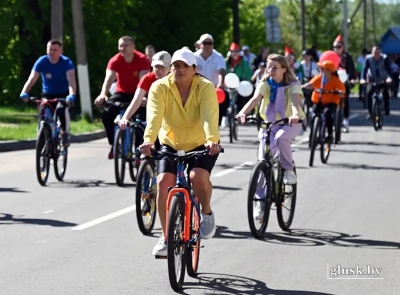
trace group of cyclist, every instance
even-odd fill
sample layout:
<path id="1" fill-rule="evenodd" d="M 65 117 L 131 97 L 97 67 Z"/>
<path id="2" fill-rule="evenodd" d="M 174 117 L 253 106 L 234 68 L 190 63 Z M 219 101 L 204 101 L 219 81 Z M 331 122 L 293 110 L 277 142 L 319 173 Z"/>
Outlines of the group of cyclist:
<path id="1" fill-rule="evenodd" d="M 166 50 L 151 54 L 151 63 L 146 55 L 136 50 L 133 38 L 129 36 L 123 36 L 118 41 L 119 52 L 109 60 L 103 85 L 100 94 L 95 100 L 95 104 L 104 107 L 103 120 L 109 144 L 113 147 L 114 137 L 115 119 L 121 109 L 112 102 L 119 102 L 130 104 L 118 124 L 121 129 L 128 128 L 130 118 L 137 116 L 147 123 L 143 138 L 139 147 L 141 153 L 150 157 L 152 149 L 156 147 L 162 151 L 175 152 L 179 150 L 192 151 L 209 149 L 209 156 L 201 159 L 191 158 L 188 163 L 193 190 L 201 205 L 201 217 L 200 230 L 201 238 L 206 239 L 212 238 L 215 233 L 215 216 L 211 206 L 212 185 L 210 181 L 210 175 L 221 151 L 219 127 L 221 116 L 221 107 L 218 103 L 216 88 L 224 88 L 224 73 L 246 61 L 240 58 L 239 47 L 235 42 L 231 46 L 231 57 L 226 65 L 222 55 L 213 49 L 213 37 L 206 33 L 199 38 L 200 50 L 194 53 L 186 47 L 175 51 L 172 57 Z M 293 58 L 271 53 L 265 60 L 257 63 L 258 73 L 252 77 L 249 65 L 243 66 L 243 75 L 258 82 L 253 96 L 239 111 L 236 119 L 245 124 L 246 115 L 260 103 L 260 115 L 264 120 L 273 121 L 285 117 L 289 118 L 289 124 L 285 126 L 274 126 L 271 141 L 271 148 L 279 151 L 281 163 L 284 173 L 283 182 L 290 185 L 298 183 L 293 168 L 291 143 L 301 131 L 300 121 L 306 117 L 302 109 L 303 88 L 341 91 L 344 97 L 349 95 L 351 85 L 342 83 L 338 76 L 337 69 L 331 60 L 327 60 L 313 64 L 311 57 L 312 53 L 307 51 L 302 54 L 307 57 L 301 65 L 307 74 L 307 83 L 302 83 L 293 70 Z M 55 114 L 60 120 L 64 146 L 69 144 L 69 123 L 68 106 L 74 102 L 76 90 L 75 69 L 71 60 L 62 54 L 62 43 L 58 40 L 50 40 L 47 45 L 47 54 L 39 58 L 33 67 L 31 74 L 23 88 L 20 96 L 24 101 L 29 98 L 28 92 L 41 74 L 42 80 L 43 98 L 66 98 L 64 103 L 54 104 Z M 165 256 L 167 251 L 166 237 L 166 203 L 168 188 L 175 185 L 176 169 L 169 159 L 163 159 L 158 162 L 157 191 L 157 206 L 162 226 L 162 236 L 153 250 L 153 255 Z M 367 56 L 361 82 L 364 83 L 368 73 L 371 81 L 384 78 L 389 82 L 387 58 L 380 53 L 379 47 L 374 46 L 371 56 Z M 341 98 L 332 94 L 323 94 L 319 96 L 315 91 L 311 99 L 315 108 L 322 108 L 327 118 L 328 140 L 332 140 L 333 121 L 332 116 L 340 104 Z M 343 41 L 338 37 L 332 45 L 341 57 L 341 67 L 347 69 L 350 83 L 354 83 L 354 70 L 348 61 L 352 57 L 345 53 Z M 262 159 L 264 130 L 260 130 L 259 136 L 260 142 L 259 159 Z M 112 84 L 117 79 L 115 93 L 109 98 L 107 94 Z M 386 113 L 389 114 L 388 94 L 384 92 Z M 349 117 L 349 108 L 344 107 L 345 124 Z M 108 158 L 113 159 L 112 147 Z M 259 207 L 258 214 L 264 209 Z M 154 47 L 145 49 L 151 51 Z M 317 66 L 321 72 L 316 72 Z"/>

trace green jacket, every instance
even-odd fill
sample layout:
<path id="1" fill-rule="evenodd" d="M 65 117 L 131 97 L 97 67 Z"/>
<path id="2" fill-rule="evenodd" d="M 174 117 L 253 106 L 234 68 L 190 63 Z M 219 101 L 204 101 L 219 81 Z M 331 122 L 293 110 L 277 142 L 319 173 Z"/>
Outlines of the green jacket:
<path id="1" fill-rule="evenodd" d="M 239 77 L 240 81 L 251 81 L 252 73 L 251 69 L 247 62 L 242 59 L 240 63 L 241 64 L 236 65 L 233 69 L 230 67 L 230 62 L 229 64 L 230 59 L 228 58 L 226 61 L 226 72 L 227 74 L 232 72 L 236 74 Z"/>

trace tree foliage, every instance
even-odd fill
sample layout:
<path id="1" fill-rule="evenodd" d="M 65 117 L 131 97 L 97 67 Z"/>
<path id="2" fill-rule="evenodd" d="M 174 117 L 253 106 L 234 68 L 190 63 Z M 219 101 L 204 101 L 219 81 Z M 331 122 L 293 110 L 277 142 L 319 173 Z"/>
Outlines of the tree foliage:
<path id="1" fill-rule="evenodd" d="M 138 50 L 143 51 L 146 45 L 151 44 L 158 50 L 166 50 L 171 53 L 185 45 L 193 48 L 193 44 L 203 32 L 214 35 L 216 49 L 225 54 L 232 40 L 232 0 L 204 0 L 198 1 L 176 0 L 151 1 L 145 0 L 115 0 L 105 1 L 85 0 L 83 4 L 84 22 L 86 37 L 86 43 L 92 99 L 99 93 L 104 77 L 105 68 L 108 61 L 117 51 L 117 39 L 123 35 L 132 35 L 135 39 Z M 3 0 L 0 10 L 0 18 L 2 25 L 2 34 L 0 34 L 0 85 L 2 92 L 0 104 L 14 104 L 19 102 L 18 97 L 36 59 L 45 53 L 45 46 L 50 37 L 51 27 L 50 10 L 51 0 Z M 283 41 L 275 47 L 277 52 L 282 52 L 286 44 L 299 53 L 301 49 L 300 0 L 241 0 L 240 5 L 240 27 L 241 45 L 248 44 L 256 54 L 261 46 L 267 45 L 265 31 L 264 6 L 275 2 L 281 10 L 280 22 Z M 342 5 L 339 1 L 323 0 L 306 0 L 306 27 L 307 47 L 317 43 L 321 51 L 331 48 L 333 39 L 342 32 Z M 367 34 L 368 48 L 375 44 L 375 35 L 378 40 L 386 30 L 400 20 L 400 4 L 375 4 L 376 30 L 372 27 L 371 6 L 368 7 L 368 30 Z M 71 6 L 71 0 L 64 0 L 64 53 L 76 62 Z M 350 24 L 349 35 L 349 49 L 354 54 L 358 54 L 363 47 L 362 28 L 362 8 Z M 39 82 L 32 91 L 35 95 L 40 92 L 41 86 Z M 357 4 L 349 1 L 349 16 Z"/>

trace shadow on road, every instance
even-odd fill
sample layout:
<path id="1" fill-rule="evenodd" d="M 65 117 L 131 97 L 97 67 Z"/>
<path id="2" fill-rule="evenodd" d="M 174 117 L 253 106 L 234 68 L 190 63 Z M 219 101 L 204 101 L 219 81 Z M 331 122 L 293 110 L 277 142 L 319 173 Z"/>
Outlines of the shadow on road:
<path id="1" fill-rule="evenodd" d="M 5 193 L 3 192 L 8 193 L 31 193 L 28 191 L 24 191 L 17 188 L 1 188 L 0 186 L 0 193 Z"/>
<path id="2" fill-rule="evenodd" d="M 380 249 L 391 250 L 400 250 L 400 243 L 396 242 L 376 240 L 366 239 L 362 239 L 360 235 L 351 235 L 344 233 L 330 231 L 310 229 L 293 229 L 289 232 L 275 232 L 271 233 L 267 232 L 264 239 L 260 240 L 269 243 L 296 246 L 332 246 L 356 248 Z M 236 239 L 252 239 L 253 237 L 250 232 L 237 232 L 231 231 L 226 227 L 222 226 L 218 226 L 216 231 L 215 238 Z"/>
<path id="3" fill-rule="evenodd" d="M 190 294 L 186 291 L 193 290 L 202 290 L 206 294 L 255 294 L 266 295 L 270 294 L 279 295 L 331 295 L 331 293 L 317 292 L 313 291 L 291 290 L 283 290 L 271 289 L 267 287 L 266 283 L 258 280 L 245 277 L 227 274 L 209 273 L 202 273 L 197 276 L 198 282 L 188 282 L 184 284 L 184 287 L 180 294 Z"/>
<path id="4" fill-rule="evenodd" d="M 117 186 L 117 184 L 115 183 L 109 183 L 102 180 L 96 180 L 90 179 L 92 180 L 65 180 L 62 182 L 52 182 L 47 184 L 48 187 L 53 188 L 67 189 L 76 188 L 81 188 L 102 187 L 110 187 Z M 127 187 L 136 187 L 135 183 L 125 183 L 124 186 Z"/>
<path id="5" fill-rule="evenodd" d="M 14 217 L 14 215 L 5 213 L 0 213 L 0 225 L 10 225 L 19 224 L 34 225 L 38 225 L 56 227 L 72 227 L 78 225 L 75 223 L 71 223 L 57 220 L 47 219 L 22 218 Z"/>

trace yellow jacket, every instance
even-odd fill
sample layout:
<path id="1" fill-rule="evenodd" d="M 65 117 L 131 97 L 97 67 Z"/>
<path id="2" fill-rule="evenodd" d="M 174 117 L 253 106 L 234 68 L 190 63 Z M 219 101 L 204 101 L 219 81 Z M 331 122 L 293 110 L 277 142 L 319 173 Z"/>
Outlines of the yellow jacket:
<path id="1" fill-rule="evenodd" d="M 149 91 L 147 106 L 147 124 L 144 135 L 144 141 L 154 143 L 158 135 L 161 144 L 167 145 L 177 150 L 182 150 L 189 151 L 198 147 L 204 144 L 208 141 L 217 142 L 220 140 L 220 136 L 218 127 L 219 107 L 216 92 L 213 83 L 201 76 L 195 74 L 191 87 L 189 96 L 185 106 L 183 107 L 180 95 L 172 74 L 169 75 L 153 83 Z"/>

